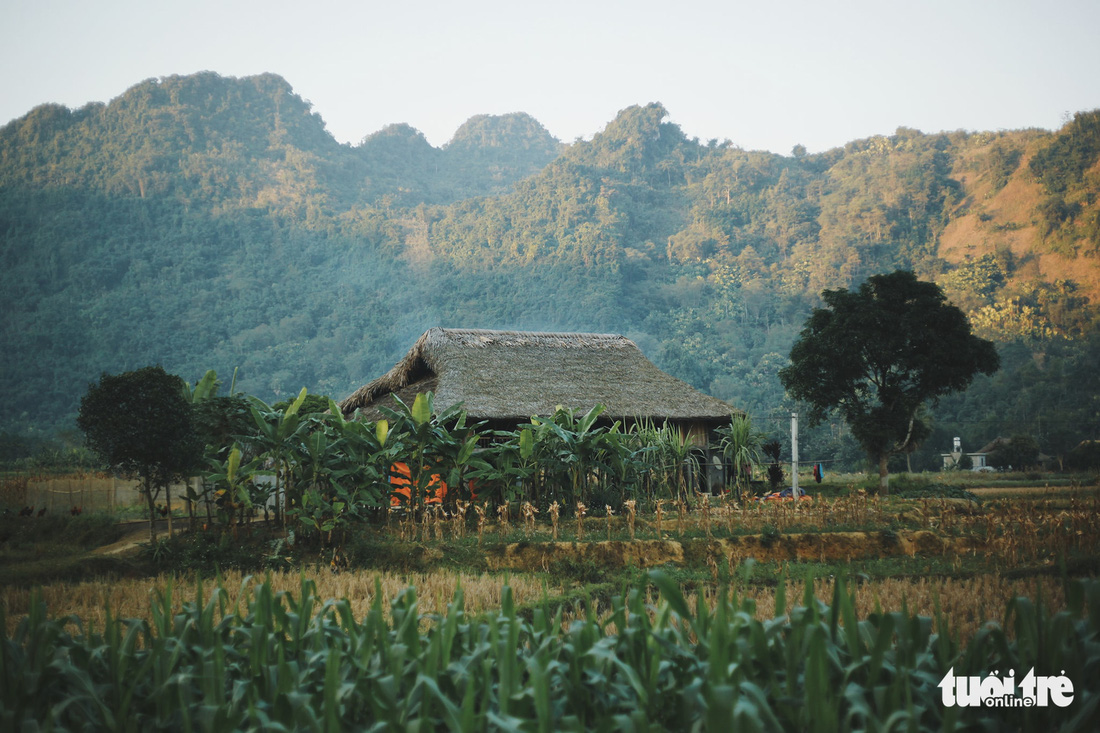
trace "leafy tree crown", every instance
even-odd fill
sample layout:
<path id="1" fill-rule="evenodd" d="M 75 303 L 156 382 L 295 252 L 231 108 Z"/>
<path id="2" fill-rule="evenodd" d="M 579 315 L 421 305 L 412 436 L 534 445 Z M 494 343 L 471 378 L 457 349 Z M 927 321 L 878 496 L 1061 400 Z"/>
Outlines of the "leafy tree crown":
<path id="1" fill-rule="evenodd" d="M 84 433 L 88 447 L 114 469 L 133 474 L 155 475 L 160 482 L 175 474 L 183 473 L 197 464 L 200 456 L 200 447 L 195 432 L 191 407 L 183 396 L 181 379 L 156 366 L 116 375 L 103 374 L 98 382 L 91 385 L 81 402 L 77 423 Z"/>
<path id="2" fill-rule="evenodd" d="M 903 449 L 928 433 L 918 414 L 922 406 L 952 392 L 966 388 L 978 373 L 991 374 L 999 367 L 999 358 L 992 343 L 972 335 L 964 313 L 948 302 L 937 284 L 918 280 L 912 272 L 900 271 L 871 277 L 854 292 L 846 289 L 824 291 L 825 308 L 814 309 L 791 352 L 791 365 L 778 373 L 789 395 L 810 405 L 810 420 L 817 423 L 833 410 L 840 411 L 863 446 L 874 455 Z"/>

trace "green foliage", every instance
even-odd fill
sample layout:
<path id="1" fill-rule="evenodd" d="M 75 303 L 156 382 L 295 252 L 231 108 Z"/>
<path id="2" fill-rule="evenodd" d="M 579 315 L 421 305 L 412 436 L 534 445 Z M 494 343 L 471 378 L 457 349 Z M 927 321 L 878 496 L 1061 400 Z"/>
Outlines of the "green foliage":
<path id="1" fill-rule="evenodd" d="M 37 517 L 32 522 L 10 513 L 0 517 L 0 546 L 5 550 L 16 550 L 32 548 L 39 546 L 55 546 L 64 548 L 63 552 L 70 553 L 75 548 L 86 550 L 110 544 L 120 538 L 125 532 L 125 528 L 117 522 L 117 517 L 102 513 L 79 514 L 74 516 L 67 512 L 49 512 L 45 516 Z"/>
<path id="2" fill-rule="evenodd" d="M 1051 194 L 1064 193 L 1074 185 L 1083 182 L 1086 171 L 1100 159 L 1100 110 L 1075 113 L 1073 120 L 1045 147 L 1033 156 L 1029 164 L 1031 170 Z"/>
<path id="3" fill-rule="evenodd" d="M 1076 446 L 1069 453 L 1066 459 L 1067 468 L 1074 470 L 1089 471 L 1096 471 L 1100 470 L 1100 441 L 1084 441 Z"/>
<path id="4" fill-rule="evenodd" d="M 253 420 L 252 433 L 249 441 L 257 454 L 263 454 L 271 461 L 272 467 L 269 472 L 274 478 L 272 493 L 276 518 L 282 517 L 282 523 L 286 524 L 286 516 L 296 502 L 300 501 L 300 491 L 294 486 L 292 464 L 304 438 L 308 433 L 311 424 L 298 413 L 308 394 L 307 388 L 303 387 L 297 398 L 282 410 L 274 409 L 255 397 L 250 398 L 250 410 Z"/>
<path id="5" fill-rule="evenodd" d="M 986 164 L 994 192 L 1000 191 L 1006 186 L 1010 178 L 1017 170 L 1023 153 L 1021 149 L 1013 147 L 1008 143 L 1001 141 L 992 146 L 987 157 Z"/>
<path id="6" fill-rule="evenodd" d="M 772 492 L 778 491 L 784 480 L 784 473 L 783 468 L 780 462 L 780 458 L 782 447 L 779 441 L 773 439 L 762 444 L 762 451 L 769 461 L 766 473 L 769 485 Z"/>
<path id="7" fill-rule="evenodd" d="M 745 490 L 756 469 L 762 463 L 764 434 L 754 430 L 750 418 L 746 415 L 734 415 L 728 428 L 722 426 L 717 433 L 721 436 L 722 452 L 734 475 L 733 485 L 739 490 Z"/>
<path id="8" fill-rule="evenodd" d="M 987 460 L 989 465 L 995 468 L 1023 470 L 1037 466 L 1039 460 L 1040 450 L 1038 442 L 1031 435 L 1015 435 L 1006 441 L 1000 441 L 989 455 Z"/>
<path id="9" fill-rule="evenodd" d="M 814 310 L 791 354 L 792 365 L 780 372 L 780 378 L 791 396 L 809 404 L 811 422 L 821 422 L 831 410 L 838 410 L 869 455 L 879 464 L 882 487 L 886 488 L 887 458 L 920 442 L 929 432 L 919 413 L 925 404 L 967 387 L 977 373 L 992 374 L 999 368 L 999 358 L 992 343 L 972 335 L 964 313 L 946 302 L 942 291 L 933 283 L 919 281 L 911 272 L 899 271 L 888 275 L 874 276 L 855 293 L 842 289 L 822 293 L 827 307 Z"/>
<path id="10" fill-rule="evenodd" d="M 158 572 L 182 575 L 227 570 L 237 570 L 245 572 L 259 572 L 267 569 L 278 570 L 287 570 L 291 567 L 288 561 L 292 556 L 285 539 L 277 536 L 274 530 L 264 529 L 250 530 L 248 535 L 235 537 L 228 531 L 212 528 L 204 531 L 178 533 L 170 537 L 162 538 L 152 545 L 144 546 L 140 557 Z"/>
<path id="11" fill-rule="evenodd" d="M 993 254 L 986 254 L 975 260 L 959 266 L 943 280 L 942 284 L 945 290 L 960 292 L 975 297 L 981 302 L 987 302 L 1001 288 L 1005 285 L 1008 276 L 1012 270 L 1012 256 L 1010 250 Z"/>
<path id="12" fill-rule="evenodd" d="M 438 413 L 434 409 L 434 394 L 429 392 L 416 394 L 413 405 L 409 406 L 395 397 L 396 409 L 382 408 L 390 422 L 386 442 L 394 452 L 395 460 L 405 464 L 409 471 L 410 504 L 407 508 L 421 518 L 428 501 L 436 489 L 432 486 L 437 475 L 451 488 L 446 499 L 451 505 L 460 498 L 465 479 L 465 475 L 477 446 L 478 438 L 476 426 L 466 426 L 466 413 L 458 404 Z"/>
<path id="13" fill-rule="evenodd" d="M 544 604 L 521 617 L 506 584 L 500 611 L 475 620 L 466 615 L 460 587 L 447 610 L 424 629 L 412 587 L 392 602 L 389 620 L 384 619 L 380 587 L 365 618 L 356 619 L 347 600 L 322 600 L 304 577 L 298 594 L 275 594 L 268 582 L 252 584 L 240 607 L 229 609 L 223 588 L 205 599 L 201 587 L 175 611 L 173 586 L 152 599 L 152 622 L 108 619 L 104 630 L 70 630 L 66 620 L 51 620 L 37 599 L 11 634 L 0 611 L 0 717 L 6 727 L 112 728 L 121 722 L 161 730 L 270 728 L 344 730 L 354 728 L 485 730 L 494 727 L 547 730 L 617 727 L 651 730 L 836 730 L 845 727 L 882 730 L 900 725 L 916 730 L 1024 727 L 1029 730 L 1084 730 L 1095 715 L 1100 693 L 1093 670 L 1100 655 L 1096 619 L 1100 588 L 1096 581 L 1068 581 L 1066 610 L 1050 615 L 1028 598 L 1016 598 L 1007 607 L 1005 628 L 990 623 L 964 648 L 938 618 L 939 633 L 932 633 L 933 620 L 895 609 L 857 618 L 853 591 L 838 577 L 830 605 L 815 598 L 810 580 L 799 604 L 778 596 L 775 620 L 756 621 L 754 600 L 740 598 L 723 583 L 710 610 L 702 600 L 693 609 L 674 580 L 657 570 L 648 576 L 662 598 L 657 606 L 647 605 L 645 587 L 631 587 L 611 598 L 612 622 L 600 623 L 593 607 L 566 628 L 560 610 Z M 1075 685 L 1070 707 L 990 708 L 944 707 L 937 684 L 951 669 L 959 677 L 1033 668 L 1063 672 Z"/>
<path id="14" fill-rule="evenodd" d="M 194 424 L 192 407 L 185 397 L 185 385 L 181 379 L 156 366 L 116 375 L 103 374 L 98 383 L 91 384 L 81 401 L 77 424 L 84 433 L 88 447 L 112 469 L 142 478 L 141 491 L 147 500 L 151 539 L 155 541 L 155 497 L 174 479 L 189 476 L 199 465 L 202 450 Z M 166 506 L 171 510 L 171 495 L 165 495 Z"/>
<path id="15" fill-rule="evenodd" d="M 190 407 L 181 394 L 181 378 L 169 374 L 160 367 L 146 367 L 138 370 L 117 375 L 102 374 L 98 383 L 91 384 L 82 399 L 78 425 L 84 433 L 87 444 L 108 466 L 123 472 L 153 479 L 160 485 L 194 467 L 199 460 Z"/>
<path id="16" fill-rule="evenodd" d="M 1031 171 L 1043 185 L 1048 196 L 1038 206 L 1038 215 L 1042 235 L 1053 250 L 1074 256 L 1079 246 L 1083 245 L 1086 252 L 1096 252 L 1100 247 L 1100 215 L 1095 206 L 1096 177 L 1095 166 L 1100 159 L 1100 110 L 1075 114 L 1073 118 L 1051 142 L 1035 154 L 1029 164 Z"/>

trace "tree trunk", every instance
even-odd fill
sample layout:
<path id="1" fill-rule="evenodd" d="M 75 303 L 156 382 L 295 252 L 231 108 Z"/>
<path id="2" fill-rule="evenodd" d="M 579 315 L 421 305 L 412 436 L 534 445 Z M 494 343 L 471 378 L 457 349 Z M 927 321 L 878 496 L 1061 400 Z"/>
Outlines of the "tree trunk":
<path id="1" fill-rule="evenodd" d="M 165 487 L 166 498 L 167 524 L 168 537 L 171 538 L 173 534 L 172 507 L 171 506 L 171 488 L 170 484 L 166 484 Z"/>
<path id="2" fill-rule="evenodd" d="M 188 528 L 191 533 L 194 533 L 196 528 L 196 519 L 194 502 L 192 498 L 195 494 L 194 488 L 192 485 L 194 478 L 189 476 L 186 481 L 187 492 Z"/>
<path id="3" fill-rule="evenodd" d="M 205 484 L 205 479 L 202 479 L 202 486 L 205 508 L 206 508 L 207 522 L 206 527 L 214 527 L 210 495 L 207 491 L 207 488 Z"/>
<path id="4" fill-rule="evenodd" d="M 143 485 L 143 489 L 146 496 L 149 511 L 150 527 L 150 534 L 151 544 L 155 545 L 156 541 L 156 529 L 155 525 L 156 517 L 156 512 L 150 474 L 146 473 L 142 477 Z"/>
<path id="5" fill-rule="evenodd" d="M 889 480 L 888 463 L 890 454 L 885 452 L 879 455 L 879 484 L 880 492 L 884 495 L 889 495 L 889 490 L 888 482 Z"/>
<path id="6" fill-rule="evenodd" d="M 283 521 L 283 515 L 281 511 L 280 501 L 281 459 L 276 459 L 275 464 L 275 478 L 273 507 L 275 524 L 282 527 L 285 531 L 285 521 Z"/>

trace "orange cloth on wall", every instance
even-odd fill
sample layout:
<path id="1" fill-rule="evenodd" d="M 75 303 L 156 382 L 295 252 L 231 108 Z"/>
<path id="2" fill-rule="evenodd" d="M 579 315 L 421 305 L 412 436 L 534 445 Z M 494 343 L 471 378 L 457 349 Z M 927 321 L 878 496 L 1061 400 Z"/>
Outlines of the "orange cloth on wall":
<path id="1" fill-rule="evenodd" d="M 391 505 L 400 505 L 402 501 L 411 502 L 411 471 L 406 463 L 396 463 L 391 466 L 390 484 L 392 488 L 391 497 Z M 441 504 L 447 492 L 447 485 L 438 474 L 432 474 L 428 488 L 428 495 L 425 499 L 425 504 Z"/>

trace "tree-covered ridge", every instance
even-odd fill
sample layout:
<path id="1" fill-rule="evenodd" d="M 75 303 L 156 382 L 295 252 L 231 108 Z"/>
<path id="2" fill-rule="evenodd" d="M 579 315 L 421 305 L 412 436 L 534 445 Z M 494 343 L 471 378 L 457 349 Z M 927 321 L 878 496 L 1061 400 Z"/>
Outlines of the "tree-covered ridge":
<path id="1" fill-rule="evenodd" d="M 1059 136 L 1035 155 L 1029 162 L 1030 170 L 1042 184 L 1047 195 L 1038 208 L 1044 238 L 1057 251 L 1095 255 L 1100 251 L 1100 202 L 1097 198 L 1097 190 L 1100 185 L 1100 168 L 1096 165 L 1100 157 L 1100 109 L 1087 113 L 1079 113 L 1064 127 Z"/>
<path id="2" fill-rule="evenodd" d="M 387 369 L 430 325 L 624 332 L 664 369 L 757 415 L 789 409 L 776 376 L 821 290 L 857 286 L 871 275 L 904 267 L 940 283 L 982 336 L 1038 354 L 1092 348 L 1100 275 L 1083 238 L 1061 247 L 1058 232 L 1082 231 L 1096 205 L 1096 113 L 1082 113 L 1062 131 L 926 134 L 904 128 L 819 154 L 776 155 L 687 137 L 659 103 L 630 107 L 590 139 L 562 145 L 528 114 L 473 117 L 440 149 L 407 123 L 387 127 L 354 146 L 336 144 L 310 106 L 274 74 L 235 80 L 208 73 L 141 82 L 110 103 L 72 111 L 48 104 L 0 129 L 0 302 L 4 310 L 0 384 L 12 398 L 0 413 L 0 429 L 67 424 L 84 389 L 98 374 L 157 363 L 186 376 L 241 366 L 241 388 L 268 399 L 309 389 L 340 397 Z M 1100 429 L 1092 402 L 1058 399 L 1082 362 L 1069 357 L 1070 371 L 1040 373 L 1027 388 L 1052 391 L 1049 403 L 1086 438 Z M 1056 232 L 1044 224 L 1052 195 L 1078 210 Z M 989 408 L 971 443 L 1011 429 Z M 1011 400 L 1007 381 L 987 399 Z"/>
<path id="3" fill-rule="evenodd" d="M 526 115 L 478 116 L 467 122 L 443 150 L 432 148 L 420 133 L 407 125 L 394 125 L 368 137 L 356 148 L 338 144 L 325 129 L 323 121 L 284 79 L 271 73 L 237 80 L 206 72 L 194 75 L 149 79 L 134 86 L 109 104 L 90 104 L 76 111 L 57 105 L 43 105 L 0 129 L 0 184 L 41 188 L 78 187 L 110 195 L 169 196 L 188 203 L 276 209 L 297 217 L 316 206 L 329 215 L 360 202 L 376 202 L 388 196 L 405 205 L 499 193 L 518 180 L 534 173 L 557 155 L 559 143 L 536 121 Z"/>
<path id="4" fill-rule="evenodd" d="M 0 130 L 0 179 L 5 186 L 22 185 L 38 188 L 78 188 L 115 196 L 170 196 L 184 201 L 239 206 L 271 204 L 291 193 L 308 194 L 330 175 L 339 145 L 327 134 L 322 121 L 282 78 L 269 74 L 237 80 L 207 72 L 192 76 L 145 80 L 108 104 L 92 104 L 73 112 L 55 105 L 42 106 Z"/>

